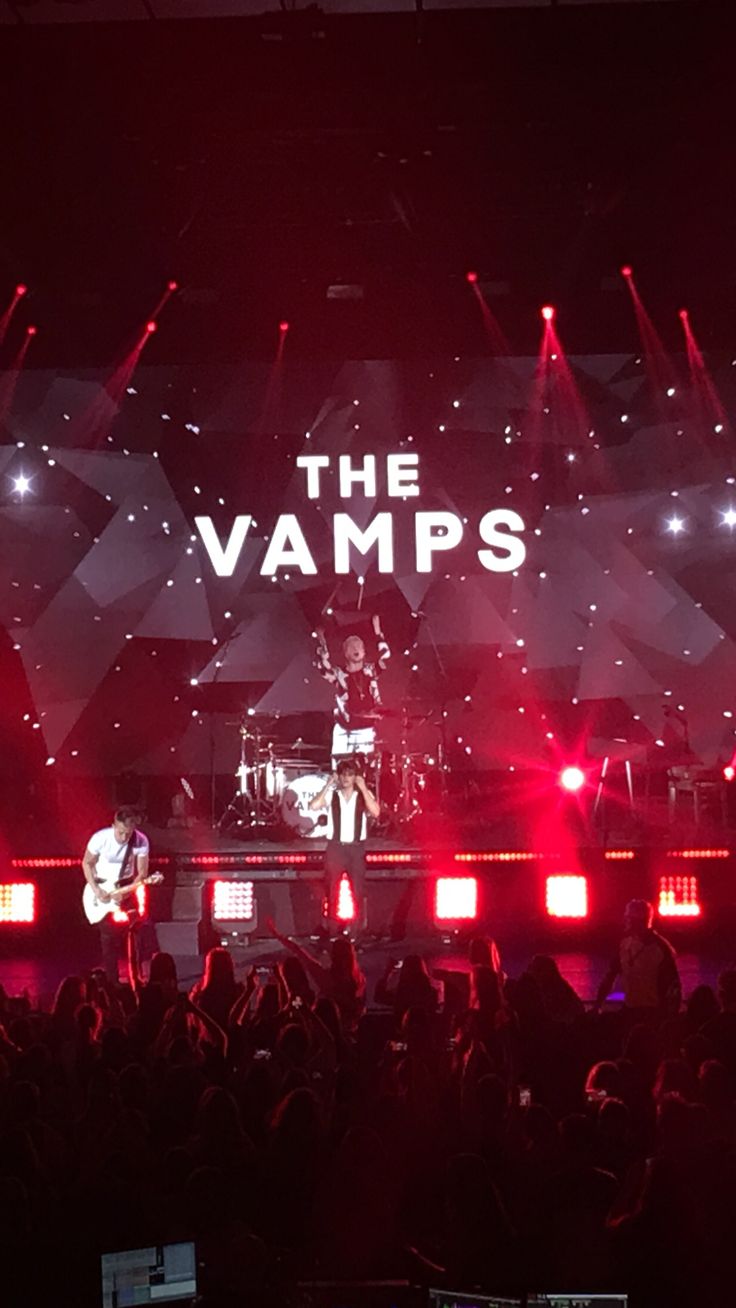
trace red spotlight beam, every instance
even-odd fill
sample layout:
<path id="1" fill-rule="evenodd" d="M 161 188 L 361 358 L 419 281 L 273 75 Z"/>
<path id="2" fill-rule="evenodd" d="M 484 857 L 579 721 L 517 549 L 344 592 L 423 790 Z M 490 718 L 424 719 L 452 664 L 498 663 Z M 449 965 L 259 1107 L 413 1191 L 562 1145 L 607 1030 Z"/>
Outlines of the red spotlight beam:
<path id="1" fill-rule="evenodd" d="M 646 361 L 647 370 L 654 390 L 657 402 L 667 420 L 671 419 L 671 414 L 666 411 L 664 398 L 668 390 L 677 385 L 677 376 L 659 335 L 638 291 L 631 267 L 625 264 L 621 272 L 632 300 L 643 353 Z"/>
<path id="2" fill-rule="evenodd" d="M 525 431 L 528 438 L 528 464 L 532 469 L 536 459 L 542 438 L 542 422 L 545 397 L 548 389 L 550 366 L 550 356 L 553 352 L 551 325 L 550 320 L 545 319 L 525 416 Z"/>
<path id="3" fill-rule="evenodd" d="M 679 319 L 684 333 L 692 386 L 694 394 L 702 409 L 707 420 L 725 426 L 727 421 L 727 414 L 710 374 L 692 328 L 688 311 L 684 309 L 679 312 Z"/>
<path id="4" fill-rule="evenodd" d="M 0 380 L 0 422 L 4 422 L 10 413 L 16 388 L 21 371 L 24 365 L 28 350 L 37 333 L 36 326 L 28 327 L 22 342 L 8 369 Z"/>
<path id="5" fill-rule="evenodd" d="M 166 287 L 159 300 L 153 309 L 150 316 L 152 320 L 156 320 L 168 302 L 179 289 L 178 281 L 171 279 L 167 283 Z"/>
<path id="6" fill-rule="evenodd" d="M 510 346 L 478 283 L 478 274 L 470 270 L 466 275 L 466 281 L 470 287 L 479 310 L 488 342 L 492 353 L 496 355 L 510 355 Z"/>
<path id="7" fill-rule="evenodd" d="M 23 284 L 18 284 L 8 305 L 0 318 L 0 346 L 2 346 L 15 311 L 20 301 L 27 294 L 27 287 Z"/>
<path id="8" fill-rule="evenodd" d="M 290 324 L 285 318 L 279 322 L 278 337 L 275 356 L 270 369 L 259 419 L 259 432 L 263 434 L 271 431 L 278 423 L 281 399 L 281 387 L 284 355 L 286 342 L 290 329 Z"/>
<path id="9" fill-rule="evenodd" d="M 98 443 L 107 432 L 111 421 L 117 414 L 145 347 L 157 330 L 157 322 L 149 318 L 126 354 L 118 361 L 104 385 L 84 411 L 78 415 L 72 426 L 72 438 L 79 443 Z"/>

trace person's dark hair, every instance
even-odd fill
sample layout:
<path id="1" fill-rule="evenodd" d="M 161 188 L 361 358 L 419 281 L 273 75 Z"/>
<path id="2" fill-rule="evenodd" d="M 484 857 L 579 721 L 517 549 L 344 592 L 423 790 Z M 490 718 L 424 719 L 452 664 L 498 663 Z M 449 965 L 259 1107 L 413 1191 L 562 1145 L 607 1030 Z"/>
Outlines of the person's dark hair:
<path id="1" fill-rule="evenodd" d="M 140 811 L 136 806 L 130 805 L 122 805 L 114 812 L 114 821 L 121 823 L 127 826 L 135 827 L 140 822 L 141 818 Z"/>
<path id="2" fill-rule="evenodd" d="M 333 979 L 338 982 L 350 982 L 358 990 L 363 986 L 363 977 L 352 942 L 344 936 L 338 936 L 331 944 L 330 969 Z"/>
<path id="3" fill-rule="evenodd" d="M 652 1093 L 655 1103 L 674 1093 L 690 1104 L 696 1100 L 696 1082 L 694 1074 L 691 1068 L 685 1060 L 680 1058 L 663 1059 L 659 1064 Z"/>
<path id="4" fill-rule="evenodd" d="M 617 1064 L 609 1060 L 602 1060 L 593 1065 L 590 1069 L 586 1078 L 585 1089 L 586 1093 L 604 1090 L 607 1096 L 617 1098 L 621 1097 L 622 1083 L 621 1073 Z"/>
<path id="5" fill-rule="evenodd" d="M 625 920 L 645 928 L 650 929 L 653 917 L 653 908 L 650 902 L 643 899 L 633 899 L 627 902 L 624 914 Z"/>
<path id="6" fill-rule="evenodd" d="M 151 959 L 149 973 L 149 983 L 165 987 L 169 985 L 178 986 L 178 978 L 175 960 L 170 953 L 162 952 L 156 952 Z"/>
<path id="7" fill-rule="evenodd" d="M 501 971 L 500 955 L 496 943 L 493 939 L 484 937 L 474 937 L 470 942 L 468 949 L 468 956 L 471 966 L 486 966 L 497 972 Z"/>
<path id="8" fill-rule="evenodd" d="M 254 1018 L 258 1021 L 275 1018 L 279 1010 L 279 992 L 277 984 L 272 981 L 262 987 L 257 995 L 254 1012 Z"/>
<path id="9" fill-rule="evenodd" d="M 337 776 L 343 776 L 347 774 L 357 774 L 361 772 L 361 768 L 357 758 L 354 756 L 349 758 L 341 759 L 337 766 Z"/>
<path id="10" fill-rule="evenodd" d="M 303 1026 L 297 1023 L 290 1023 L 282 1028 L 278 1036 L 276 1044 L 276 1053 L 290 1064 L 297 1067 L 303 1067 L 309 1055 L 310 1045 L 309 1037 Z"/>
<path id="11" fill-rule="evenodd" d="M 555 959 L 546 955 L 536 955 L 531 961 L 528 968 L 528 972 L 537 982 L 542 987 L 552 987 L 566 984 Z"/>
<path id="12" fill-rule="evenodd" d="M 437 1006 L 438 999 L 437 992 L 432 982 L 424 959 L 416 954 L 410 954 L 404 958 L 396 986 L 394 1004 L 395 1011 L 400 1014 L 408 1008 L 419 1006 L 427 1007 L 434 1012 Z"/>
<path id="13" fill-rule="evenodd" d="M 486 1013 L 495 1013 L 503 1009 L 503 994 L 498 972 L 487 966 L 474 966 L 471 971 L 470 988 L 470 1008 L 480 1010 Z"/>
<path id="14" fill-rule="evenodd" d="M 725 1006 L 730 1006 L 736 1004 L 736 968 L 728 968 L 721 972 L 718 978 L 718 993 L 721 1004 Z"/>
<path id="15" fill-rule="evenodd" d="M 84 1000 L 84 985 L 81 977 L 74 975 L 69 975 L 60 982 L 55 995 L 52 1011 L 53 1018 L 72 1020 L 77 1009 Z"/>
<path id="16" fill-rule="evenodd" d="M 699 1031 L 704 1024 L 718 1013 L 718 1003 L 716 995 L 712 987 L 708 985 L 703 984 L 697 986 L 688 997 L 686 1004 L 686 1016 L 689 1027 L 695 1031 Z"/>
<path id="17" fill-rule="evenodd" d="M 206 957 L 204 976 L 201 984 L 203 990 L 218 989 L 232 989 L 235 985 L 234 965 L 232 956 L 227 949 L 218 946 L 209 950 Z"/>
<path id="18" fill-rule="evenodd" d="M 336 1046 L 341 1043 L 343 1036 L 339 1008 L 333 999 L 323 995 L 318 998 L 314 1008 L 315 1014 L 327 1029 L 335 1042 Z"/>
<path id="19" fill-rule="evenodd" d="M 79 1005 L 75 1012 L 75 1019 L 78 1030 L 91 1033 L 93 1036 L 97 1034 L 101 1025 L 102 1013 L 94 1004 L 88 1002 Z"/>

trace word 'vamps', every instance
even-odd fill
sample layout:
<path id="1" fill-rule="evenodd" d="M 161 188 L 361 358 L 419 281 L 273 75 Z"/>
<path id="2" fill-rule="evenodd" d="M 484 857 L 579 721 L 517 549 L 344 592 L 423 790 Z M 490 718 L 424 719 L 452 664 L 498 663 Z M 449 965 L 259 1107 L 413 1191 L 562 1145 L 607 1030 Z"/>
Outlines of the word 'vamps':
<path id="1" fill-rule="evenodd" d="M 333 515 L 334 571 L 336 575 L 349 574 L 351 565 L 351 551 L 362 557 L 375 550 L 378 573 L 392 574 L 394 570 L 394 525 L 392 512 L 378 512 L 363 530 L 347 513 Z M 481 567 L 491 572 L 512 572 L 522 565 L 526 556 L 526 545 L 519 535 L 525 528 L 522 518 L 512 509 L 495 509 L 484 513 L 477 530 L 483 547 L 476 550 Z M 464 537 L 464 521 L 451 511 L 435 510 L 414 513 L 414 544 L 416 572 L 431 573 L 436 556 L 457 549 Z M 317 575 L 318 569 L 296 514 L 282 514 L 277 519 L 260 568 L 261 575 L 274 576 L 281 569 L 297 570 L 303 575 Z M 227 541 L 221 542 L 211 517 L 197 516 L 195 523 L 216 575 L 223 577 L 233 576 L 252 524 L 252 515 L 237 515 L 234 520 Z M 405 487 L 399 492 L 402 496 L 413 493 Z"/>

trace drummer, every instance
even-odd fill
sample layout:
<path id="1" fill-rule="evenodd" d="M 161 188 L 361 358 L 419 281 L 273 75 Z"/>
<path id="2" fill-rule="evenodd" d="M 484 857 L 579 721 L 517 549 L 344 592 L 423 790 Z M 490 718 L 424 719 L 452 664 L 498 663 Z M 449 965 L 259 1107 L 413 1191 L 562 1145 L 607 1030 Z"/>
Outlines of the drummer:
<path id="1" fill-rule="evenodd" d="M 381 701 L 379 687 L 379 676 L 385 669 L 390 656 L 390 649 L 382 633 L 380 617 L 374 614 L 372 622 L 377 644 L 377 657 L 375 662 L 367 662 L 365 644 L 359 635 L 349 634 L 343 643 L 344 665 L 332 664 L 324 630 L 318 627 L 315 663 L 321 675 L 333 686 L 335 694 L 334 723 L 332 742 L 333 767 L 342 758 L 374 752 L 376 739 L 376 724 L 381 715 Z"/>

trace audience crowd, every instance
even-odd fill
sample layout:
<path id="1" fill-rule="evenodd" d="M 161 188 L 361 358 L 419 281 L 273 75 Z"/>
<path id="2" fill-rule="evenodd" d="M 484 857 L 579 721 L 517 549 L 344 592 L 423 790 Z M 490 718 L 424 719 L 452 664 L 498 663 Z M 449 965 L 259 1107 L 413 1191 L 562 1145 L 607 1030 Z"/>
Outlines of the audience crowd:
<path id="1" fill-rule="evenodd" d="M 172 957 L 155 954 L 144 982 L 131 948 L 128 985 L 113 985 L 102 973 L 64 978 L 49 1011 L 0 993 L 0 1301 L 8 1308 L 63 1302 L 98 1304 L 101 1252 L 188 1239 L 197 1241 L 205 1303 L 217 1306 L 297 1304 L 300 1280 L 411 1278 L 418 1283 L 511 1294 L 528 1290 L 628 1290 L 633 1308 L 673 1308 L 731 1303 L 736 1222 L 736 969 L 722 973 L 717 993 L 701 985 L 680 1005 L 643 1010 L 607 1005 L 586 1009 L 551 957 L 535 957 L 521 976 L 507 977 L 492 941 L 472 941 L 467 969 L 430 974 L 418 955 L 391 964 L 371 994 L 350 941 L 340 937 L 319 957 L 293 944 L 273 969 L 250 968 L 240 980 L 227 950 L 213 948 L 190 995 L 180 990 Z"/>

